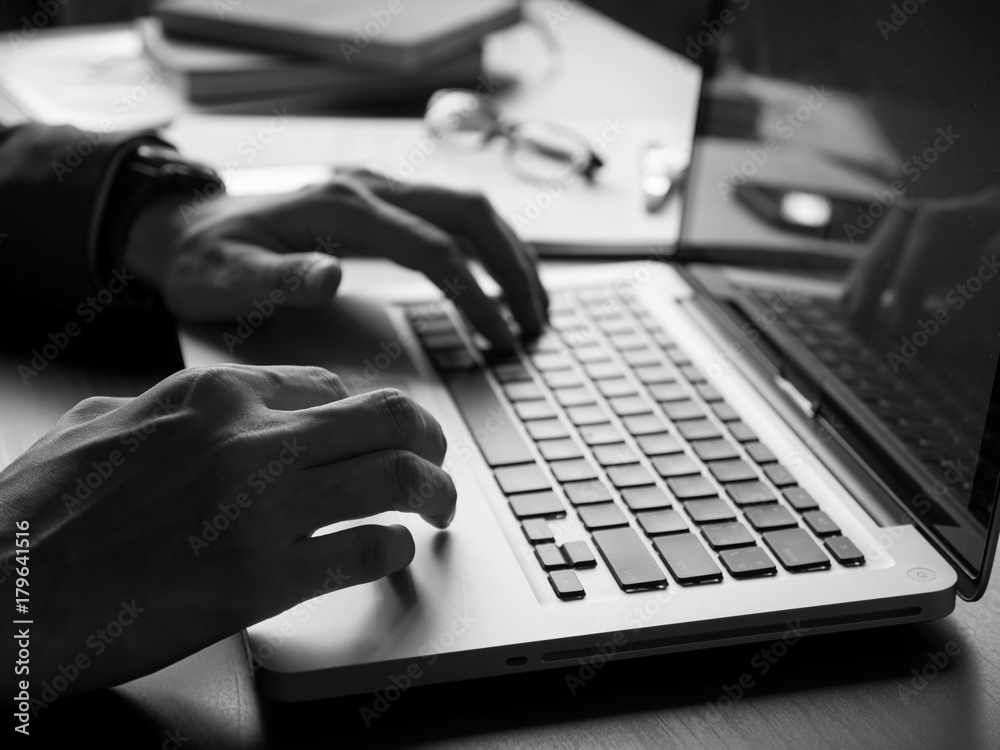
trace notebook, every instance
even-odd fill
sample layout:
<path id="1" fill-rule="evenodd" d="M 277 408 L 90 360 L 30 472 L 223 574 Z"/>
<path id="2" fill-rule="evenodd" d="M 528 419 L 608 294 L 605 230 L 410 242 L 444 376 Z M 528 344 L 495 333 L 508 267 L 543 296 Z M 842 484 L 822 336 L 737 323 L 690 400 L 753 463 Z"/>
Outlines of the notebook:
<path id="1" fill-rule="evenodd" d="M 542 266 L 552 320 L 542 336 L 504 357 L 490 351 L 457 311 L 422 284 L 373 288 L 364 296 L 347 294 L 323 314 L 289 311 L 231 353 L 223 350 L 216 330 L 191 331 L 182 345 L 189 366 L 227 361 L 319 364 L 337 372 L 354 392 L 400 387 L 439 418 L 448 439 L 447 468 L 459 491 L 459 511 L 449 530 L 435 530 L 408 513 L 375 518 L 408 525 L 417 544 L 416 558 L 406 572 L 371 584 L 340 589 L 335 571 L 316 572 L 316 597 L 248 629 L 249 656 L 263 694 L 283 702 L 372 693 L 362 718 L 371 723 L 401 694 L 420 685 L 546 669 L 563 669 L 569 690 L 586 683 L 586 671 L 600 661 L 931 620 L 949 615 L 958 595 L 974 601 L 987 586 L 997 540 L 996 508 L 1000 446 L 1000 387 L 997 380 L 1000 321 L 930 290 L 903 342 L 879 328 L 877 315 L 859 326 L 845 315 L 839 278 L 713 265 L 710 251 L 689 239 L 690 217 L 711 207 L 688 202 L 680 239 L 690 264 L 669 263 L 669 252 L 653 247 L 645 260 L 627 263 Z M 744 2 L 715 6 L 705 21 L 704 53 L 734 63 L 714 46 L 760 21 Z M 725 175 L 703 159 L 713 136 L 702 131 L 695 141 L 687 195 L 702 201 Z M 989 259 L 975 247 L 953 247 L 954 267 L 988 287 Z M 906 33 L 934 36 L 934 18 L 912 19 Z M 831 31 L 803 22 L 799 45 Z M 723 66 L 709 65 L 702 84 L 702 102 Z M 952 186 L 956 196 L 979 175 L 972 171 Z M 975 139 L 976 117 L 963 119 L 960 131 Z M 928 43 L 925 57 L 951 54 Z M 790 111 L 808 106 L 809 87 Z"/>

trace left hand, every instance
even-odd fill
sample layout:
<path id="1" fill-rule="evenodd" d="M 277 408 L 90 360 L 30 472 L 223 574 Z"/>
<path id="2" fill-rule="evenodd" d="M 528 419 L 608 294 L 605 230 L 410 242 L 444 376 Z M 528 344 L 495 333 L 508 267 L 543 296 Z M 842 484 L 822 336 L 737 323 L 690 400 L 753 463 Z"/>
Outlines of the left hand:
<path id="1" fill-rule="evenodd" d="M 132 227 L 125 253 L 125 266 L 162 295 L 169 310 L 180 319 L 200 321 L 229 319 L 246 312 L 254 301 L 264 299 L 276 288 L 286 293 L 290 307 L 313 307 L 327 304 L 342 280 L 340 263 L 328 253 L 332 247 L 338 256 L 384 257 L 423 273 L 447 294 L 494 347 L 510 350 L 514 339 L 492 300 L 481 290 L 467 264 L 472 254 L 500 284 L 515 318 L 525 336 L 537 335 L 546 322 L 548 301 L 537 274 L 533 254 L 481 195 L 438 187 L 389 183 L 370 172 L 358 171 L 339 176 L 326 184 L 283 195 L 242 197 L 220 196 L 195 211 L 181 214 L 177 196 L 159 201 L 140 215 Z M 292 291 L 284 281 L 291 271 L 303 282 Z"/>

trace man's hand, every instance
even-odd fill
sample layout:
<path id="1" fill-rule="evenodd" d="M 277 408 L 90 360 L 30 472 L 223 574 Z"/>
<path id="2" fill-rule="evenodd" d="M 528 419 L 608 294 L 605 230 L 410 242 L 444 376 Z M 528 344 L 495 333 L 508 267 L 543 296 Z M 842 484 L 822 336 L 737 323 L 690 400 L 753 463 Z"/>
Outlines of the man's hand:
<path id="1" fill-rule="evenodd" d="M 78 674 L 65 693 L 113 685 L 152 672 L 326 589 L 363 584 L 406 567 L 415 553 L 412 537 L 403 526 L 362 525 L 311 539 L 317 528 L 390 510 L 417 512 L 437 527 L 447 527 L 455 513 L 456 491 L 441 465 L 447 444 L 432 415 L 399 392 L 383 390 L 349 398 L 339 378 L 320 368 L 229 366 L 183 370 L 135 399 L 92 398 L 80 403 L 49 433 L 0 474 L 0 513 L 6 520 L 0 546 L 4 564 L 14 558 L 13 520 L 30 520 L 31 557 L 32 685 L 41 685 L 77 663 Z M 79 656 L 89 661 L 81 670 Z"/>
<path id="2" fill-rule="evenodd" d="M 984 255 L 988 261 L 1000 250 L 1000 187 L 994 187 L 972 196 L 942 200 L 928 200 L 907 208 L 891 207 L 873 239 L 869 255 L 857 262 L 847 279 L 842 305 L 857 329 L 893 337 L 912 333 L 922 320 L 942 308 L 968 307 L 970 316 L 974 309 L 983 321 L 1000 308 L 1000 281 L 973 298 L 959 286 L 980 272 Z"/>
<path id="3" fill-rule="evenodd" d="M 399 184 L 390 189 L 383 179 L 361 170 L 323 185 L 286 195 L 238 198 L 225 196 L 209 202 L 185 223 L 175 200 L 159 202 L 142 214 L 134 224 L 125 253 L 126 266 L 163 295 L 168 308 L 179 318 L 189 320 L 223 320 L 243 314 L 255 300 L 266 298 L 274 288 L 287 289 L 281 281 L 290 270 L 305 282 L 289 295 L 289 305 L 305 307 L 327 304 L 340 283 L 341 270 L 335 256 L 384 257 L 421 272 L 446 293 L 495 347 L 509 349 L 514 342 L 494 303 L 483 293 L 466 264 L 470 255 L 481 261 L 503 288 L 515 318 L 525 335 L 537 335 L 547 318 L 547 299 L 537 276 L 533 255 L 481 195 L 439 188 Z"/>

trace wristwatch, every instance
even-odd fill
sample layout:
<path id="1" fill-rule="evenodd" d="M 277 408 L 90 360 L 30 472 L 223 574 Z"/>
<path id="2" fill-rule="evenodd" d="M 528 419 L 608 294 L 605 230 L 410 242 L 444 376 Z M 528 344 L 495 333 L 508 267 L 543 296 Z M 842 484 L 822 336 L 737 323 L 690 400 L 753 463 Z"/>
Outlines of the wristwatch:
<path id="1" fill-rule="evenodd" d="M 206 165 L 182 158 L 175 149 L 164 143 L 142 143 L 123 159 L 114 178 L 105 206 L 96 244 L 91 250 L 89 265 L 94 283 L 101 289 L 106 285 L 112 273 L 123 268 L 126 243 L 132 225 L 139 213 L 154 200 L 168 194 L 175 194 L 181 203 L 188 197 L 192 205 L 201 205 L 204 201 L 225 194 L 225 184 L 218 173 Z M 156 295 L 137 281 L 128 285 L 121 296 L 123 304 L 130 307 L 149 307 Z"/>

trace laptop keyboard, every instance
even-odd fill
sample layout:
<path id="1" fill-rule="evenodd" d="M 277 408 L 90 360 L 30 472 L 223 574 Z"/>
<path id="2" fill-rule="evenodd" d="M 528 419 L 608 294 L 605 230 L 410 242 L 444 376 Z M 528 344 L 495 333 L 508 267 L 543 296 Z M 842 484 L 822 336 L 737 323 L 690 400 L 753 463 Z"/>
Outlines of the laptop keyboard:
<path id="1" fill-rule="evenodd" d="M 961 398 L 961 394 L 972 392 L 973 386 L 960 382 L 961 373 L 949 372 L 947 382 L 937 377 L 914 359 L 896 374 L 887 363 L 885 354 L 896 342 L 872 338 L 867 341 L 853 331 L 835 299 L 800 295 L 792 305 L 786 305 L 779 318 L 785 329 L 831 370 L 900 441 L 927 467 L 967 494 L 972 490 L 973 472 L 978 460 L 978 445 L 967 436 L 979 434 L 981 414 Z M 758 289 L 748 291 L 763 306 L 774 309 L 778 298 L 776 293 Z"/>
<path id="2" fill-rule="evenodd" d="M 445 383 L 558 598 L 570 601 L 587 595 L 578 573 L 604 564 L 624 592 L 663 589 L 670 579 L 683 586 L 776 575 L 779 566 L 790 572 L 829 570 L 832 560 L 845 567 L 865 564 L 864 556 L 752 430 L 641 304 L 607 289 L 589 288 L 559 294 L 552 300 L 549 330 L 517 354 L 491 356 L 484 342 L 440 306 L 413 306 L 406 309 L 409 321 Z M 557 544 L 548 521 L 574 513 L 591 538 Z"/>

